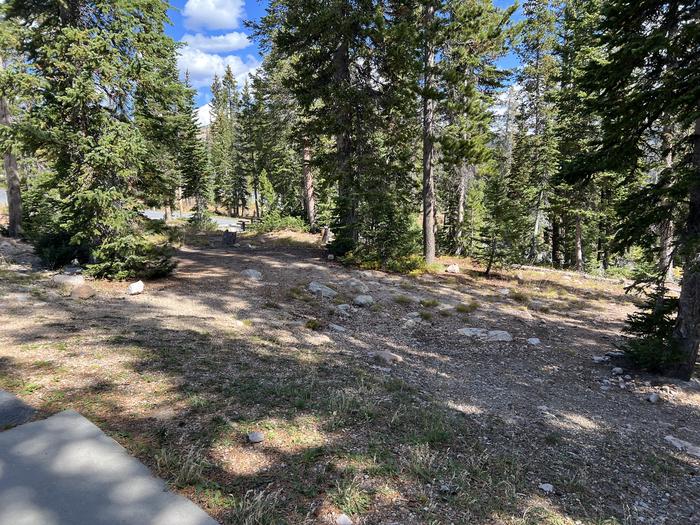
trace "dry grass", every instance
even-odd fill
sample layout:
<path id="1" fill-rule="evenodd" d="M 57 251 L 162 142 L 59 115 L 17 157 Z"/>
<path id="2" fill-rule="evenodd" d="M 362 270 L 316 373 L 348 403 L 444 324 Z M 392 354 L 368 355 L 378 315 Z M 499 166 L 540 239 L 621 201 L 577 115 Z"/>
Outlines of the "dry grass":
<path id="1" fill-rule="evenodd" d="M 0 311 L 0 384 L 48 413 L 73 407 L 99 426 L 223 524 L 303 524 L 318 501 L 328 501 L 360 523 L 408 525 L 470 523 L 475 525 L 600 525 L 613 516 L 621 524 L 620 499 L 639 497 L 628 488 L 637 474 L 675 493 L 688 489 L 687 466 L 662 451 L 652 456 L 648 434 L 635 427 L 635 447 L 631 448 L 612 429 L 617 422 L 607 415 L 621 405 L 619 397 L 608 401 L 597 393 L 586 351 L 599 351 L 603 325 L 588 333 L 566 324 L 564 316 L 575 299 L 585 302 L 586 312 L 594 303 L 621 317 L 616 310 L 622 304 L 601 297 L 610 292 L 594 283 L 577 284 L 556 276 L 526 275 L 518 285 L 533 313 L 547 319 L 545 324 L 508 317 L 525 309 L 497 296 L 491 290 L 501 287 L 501 281 L 460 276 L 458 282 L 443 283 L 439 275 L 426 284 L 419 280 L 400 281 L 390 294 L 378 298 L 386 306 L 380 311 L 359 308 L 350 318 L 338 318 L 331 301 L 321 302 L 304 289 L 318 269 L 319 252 L 298 252 L 315 243 L 313 236 L 297 239 L 279 260 L 270 249 L 270 238 L 257 250 L 228 254 L 218 251 L 191 254 L 174 278 L 147 284 L 147 294 L 124 300 L 121 286 L 96 282 L 101 299 L 87 305 L 60 296 L 36 278 L 0 278 L 0 295 L 37 288 L 50 306 L 35 307 L 22 303 Z M 469 315 L 475 327 L 490 323 L 511 330 L 520 339 L 537 334 L 553 349 L 524 353 L 515 346 L 470 344 L 454 335 L 467 315 L 443 316 L 437 305 L 458 303 L 453 312 Z M 432 323 L 423 323 L 415 332 L 397 330 L 404 311 L 399 287 L 426 299 L 421 316 Z M 229 278 L 245 266 L 269 264 L 270 280 L 280 284 L 251 290 Z M 403 355 L 404 363 L 387 367 L 367 359 L 368 352 L 382 347 Z M 567 407 L 546 419 L 533 408 L 543 399 Z M 536 486 L 543 478 L 557 486 L 557 497 L 544 498 Z M 647 404 L 636 403 L 630 425 L 650 418 Z M 266 435 L 262 445 L 251 446 L 244 437 L 253 430 Z M 674 414 L 670 403 L 656 416 L 675 423 L 683 414 Z M 323 329 L 330 322 L 348 326 L 342 337 Z M 534 310 L 533 301 L 545 301 L 552 305 L 552 315 Z M 570 421 L 591 420 L 591 428 L 574 427 Z M 585 364 L 588 367 L 583 379 L 570 373 Z M 573 471 L 576 464 L 586 465 L 590 472 Z M 613 494 L 602 478 L 619 488 Z"/>

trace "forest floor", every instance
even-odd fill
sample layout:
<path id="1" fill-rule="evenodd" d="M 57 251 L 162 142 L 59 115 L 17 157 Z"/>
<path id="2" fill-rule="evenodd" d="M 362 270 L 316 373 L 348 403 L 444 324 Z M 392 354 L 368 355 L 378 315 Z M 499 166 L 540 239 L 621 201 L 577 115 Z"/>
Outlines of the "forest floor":
<path id="1" fill-rule="evenodd" d="M 282 233 L 244 239 L 240 247 L 222 248 L 217 237 L 201 238 L 178 250 L 179 267 L 171 277 L 147 283 L 143 295 L 126 296 L 126 283 L 90 282 L 98 294 L 84 302 L 51 285 L 51 274 L 5 263 L 0 273 L 0 389 L 11 391 L 46 415 L 70 408 L 83 414 L 218 520 L 228 524 L 333 523 L 342 512 L 356 524 L 550 524 L 700 524 L 700 458 L 671 445 L 668 435 L 700 446 L 700 381 L 673 382 L 635 371 L 619 356 L 600 363 L 592 359 L 617 350 L 625 317 L 634 309 L 634 298 L 624 294 L 623 284 L 559 272 L 515 271 L 486 281 L 461 259 L 462 273 L 414 277 L 359 270 L 326 260 L 315 236 Z M 486 332 L 458 333 L 465 327 L 509 331 L 513 341 L 490 341 Z M 332 288 L 338 295 L 324 300 L 307 290 L 312 280 Z M 373 296 L 374 305 L 347 308 L 360 293 Z M 263 432 L 264 442 L 254 445 L 245 438 L 251 431 Z M 246 268 L 260 271 L 262 281 L 240 275 Z M 612 367 L 624 367 L 622 376 L 613 376 Z M 661 396 L 657 403 L 647 400 L 653 392 Z"/>

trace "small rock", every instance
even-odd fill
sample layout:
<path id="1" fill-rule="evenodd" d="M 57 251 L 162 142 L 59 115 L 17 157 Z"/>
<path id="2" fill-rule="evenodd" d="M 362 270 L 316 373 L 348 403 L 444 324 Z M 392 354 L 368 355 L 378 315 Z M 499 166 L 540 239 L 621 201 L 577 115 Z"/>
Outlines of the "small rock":
<path id="1" fill-rule="evenodd" d="M 630 381 L 632 380 L 632 376 L 630 375 L 625 375 L 624 378 L 625 381 Z"/>
<path id="2" fill-rule="evenodd" d="M 593 356 L 592 359 L 594 363 L 601 364 L 609 361 L 610 358 L 607 356 Z"/>
<path id="3" fill-rule="evenodd" d="M 539 485 L 539 488 L 544 492 L 548 494 L 550 494 L 554 492 L 554 487 L 552 484 L 548 483 L 543 483 Z"/>
<path id="4" fill-rule="evenodd" d="M 611 371 L 612 375 L 617 376 L 622 376 L 624 373 L 624 369 L 620 367 L 613 367 Z"/>
<path id="5" fill-rule="evenodd" d="M 700 458 L 700 447 L 686 441 L 677 438 L 671 435 L 667 435 L 664 439 L 669 443 L 679 450 L 693 456 Z"/>
<path id="6" fill-rule="evenodd" d="M 91 298 L 95 296 L 96 292 L 94 288 L 87 284 L 81 284 L 81 285 L 74 287 L 71 292 L 71 298 L 75 299 L 86 300 Z"/>
<path id="7" fill-rule="evenodd" d="M 414 319 L 420 317 L 420 313 L 418 312 L 411 312 L 407 314 L 406 317 L 410 319 Z"/>
<path id="8" fill-rule="evenodd" d="M 487 336 L 487 341 L 494 342 L 510 342 L 513 340 L 512 336 L 509 332 L 501 330 L 491 330 L 493 331 L 488 331 Z"/>
<path id="9" fill-rule="evenodd" d="M 253 280 L 258 281 L 262 280 L 262 273 L 254 269 L 247 269 L 243 271 L 242 270 L 241 275 L 249 280 Z"/>
<path id="10" fill-rule="evenodd" d="M 256 431 L 248 434 L 247 437 L 248 441 L 252 444 L 258 444 L 263 442 L 264 440 L 264 436 L 262 432 Z"/>
<path id="11" fill-rule="evenodd" d="M 307 287 L 309 291 L 324 298 L 334 298 L 338 293 L 334 290 L 322 284 L 315 281 L 311 281 Z"/>
<path id="12" fill-rule="evenodd" d="M 452 264 L 446 267 L 445 272 L 448 273 L 457 274 L 461 273 L 461 270 L 458 264 Z"/>
<path id="13" fill-rule="evenodd" d="M 659 394 L 655 392 L 653 392 L 647 397 L 647 401 L 653 404 L 657 403 L 661 399 Z"/>
<path id="14" fill-rule="evenodd" d="M 469 328 L 463 328 L 458 330 L 458 333 L 467 337 L 482 338 L 486 336 L 487 330 L 480 328 L 467 327 Z"/>
<path id="15" fill-rule="evenodd" d="M 257 248 L 255 245 L 251 244 L 247 244 L 247 248 L 253 250 Z"/>
<path id="16" fill-rule="evenodd" d="M 331 323 L 327 326 L 333 331 L 341 333 L 346 332 L 346 329 L 342 326 L 335 324 Z"/>
<path id="17" fill-rule="evenodd" d="M 335 259 L 335 255 L 331 254 L 328 254 L 327 259 L 329 261 L 334 261 Z"/>
<path id="18" fill-rule="evenodd" d="M 336 517 L 335 521 L 335 525 L 353 525 L 353 523 L 350 517 L 349 517 L 345 514 L 341 514 Z"/>
<path id="19" fill-rule="evenodd" d="M 510 293 L 510 289 L 508 288 L 503 288 L 499 290 L 499 293 L 504 296 L 508 296 Z"/>
<path id="20" fill-rule="evenodd" d="M 528 339 L 527 340 L 528 344 L 536 346 L 541 344 L 541 342 L 539 338 L 530 338 Z"/>
<path id="21" fill-rule="evenodd" d="M 345 317 L 349 317 L 352 310 L 352 306 L 348 304 L 340 304 L 335 307 L 336 312 L 340 315 L 344 316 Z"/>
<path id="22" fill-rule="evenodd" d="M 409 319 L 402 324 L 402 328 L 406 329 L 410 329 L 415 327 L 417 323 L 417 321 L 413 319 Z"/>
<path id="23" fill-rule="evenodd" d="M 359 295 L 355 297 L 353 301 L 355 305 L 362 307 L 370 306 L 374 304 L 374 300 L 372 296 L 368 295 Z"/>
<path id="24" fill-rule="evenodd" d="M 610 358 L 619 358 L 624 357 L 625 353 L 622 351 L 608 351 L 610 352 L 606 352 L 605 355 L 606 356 Z"/>
<path id="25" fill-rule="evenodd" d="M 344 286 L 354 292 L 361 294 L 366 294 L 369 290 L 368 286 L 359 279 L 351 278 L 344 281 Z"/>
<path id="26" fill-rule="evenodd" d="M 55 284 L 65 286 L 78 286 L 84 283 L 86 281 L 82 275 L 77 275 L 57 274 L 52 277 L 52 282 Z"/>
<path id="27" fill-rule="evenodd" d="M 141 294 L 144 290 L 145 286 L 143 282 L 144 281 L 137 281 L 137 282 L 130 284 L 127 289 L 127 294 L 130 295 L 136 295 Z"/>
<path id="28" fill-rule="evenodd" d="M 397 364 L 403 362 L 403 358 L 398 355 L 388 351 L 378 351 L 370 354 L 370 357 L 374 358 L 375 360 L 383 362 L 385 364 L 390 365 Z"/>
<path id="29" fill-rule="evenodd" d="M 14 293 L 7 296 L 7 299 L 16 302 L 25 303 L 23 302 L 28 302 L 30 299 L 30 295 L 26 293 Z"/>
<path id="30" fill-rule="evenodd" d="M 488 330 L 480 328 L 471 328 L 463 328 L 458 330 L 459 334 L 469 337 L 484 340 L 490 342 L 511 342 L 513 339 L 512 335 L 508 332 L 503 330 Z"/>

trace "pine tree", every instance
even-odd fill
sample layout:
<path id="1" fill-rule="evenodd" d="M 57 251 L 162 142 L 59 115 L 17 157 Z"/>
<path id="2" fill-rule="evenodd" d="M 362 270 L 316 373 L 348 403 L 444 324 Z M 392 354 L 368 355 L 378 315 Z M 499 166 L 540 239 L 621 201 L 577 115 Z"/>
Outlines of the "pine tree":
<path id="1" fill-rule="evenodd" d="M 679 361 L 665 367 L 666 373 L 687 379 L 692 375 L 700 346 L 700 112 L 700 42 L 698 38 L 698 8 L 695 2 L 649 0 L 635 3 L 618 0 L 610 0 L 604 5 L 603 14 L 598 30 L 601 45 L 608 51 L 605 60 L 592 62 L 586 73 L 586 84 L 591 96 L 592 108 L 603 117 L 601 146 L 590 155 L 584 156 L 568 170 L 571 178 L 588 176 L 597 171 L 611 170 L 631 173 L 633 182 L 645 156 L 645 135 L 671 121 L 682 131 L 681 138 L 674 146 L 678 160 L 674 170 L 627 201 L 627 208 L 633 221 L 626 221 L 621 236 L 629 238 L 631 232 L 648 231 L 667 215 L 668 207 L 686 201 L 685 223 L 677 236 L 677 252 L 685 267 L 675 326 L 659 352 L 680 355 Z"/>
<path id="2" fill-rule="evenodd" d="M 514 35 L 508 25 L 513 9 L 503 11 L 495 9 L 489 1 L 462 1 L 447 3 L 445 7 L 446 24 L 438 71 L 443 96 L 438 102 L 438 112 L 441 123 L 438 136 L 442 169 L 454 181 L 452 190 L 447 193 L 448 216 L 451 222 L 451 235 L 446 238 L 449 248 L 458 253 L 472 243 L 475 232 L 482 226 L 480 213 L 482 188 L 482 179 L 476 175 L 491 161 L 493 136 L 491 129 L 493 117 L 491 110 L 497 90 L 501 88 L 507 74 L 496 66 L 496 60 L 506 52 L 508 39 Z"/>
<path id="3" fill-rule="evenodd" d="M 189 87 L 189 79 L 186 78 L 185 84 L 189 92 L 188 100 L 184 106 L 181 115 L 181 126 L 179 136 L 180 153 L 179 160 L 183 183 L 183 197 L 195 199 L 195 206 L 190 220 L 193 225 L 200 229 L 206 229 L 211 221 L 208 208 L 212 196 L 210 175 L 208 171 L 207 152 L 200 134 L 200 130 L 198 125 L 195 101 L 195 91 Z"/>
<path id="4" fill-rule="evenodd" d="M 178 162 L 179 144 L 178 140 L 183 106 L 190 94 L 178 80 L 179 74 L 174 54 L 162 71 L 161 88 L 156 90 L 145 84 L 137 85 L 134 106 L 134 120 L 145 142 L 145 153 L 136 185 L 141 200 L 148 205 L 165 208 L 165 220 L 171 217 L 178 191 L 182 183 L 182 176 Z"/>
<path id="5" fill-rule="evenodd" d="M 488 278 L 494 267 L 523 262 L 528 249 L 529 237 L 532 230 L 530 207 L 532 200 L 532 190 L 527 174 L 519 169 L 518 136 L 522 134 L 522 120 L 518 113 L 518 108 L 522 107 L 515 90 L 512 86 L 509 91 L 505 109 L 496 142 L 495 167 L 486 171 L 484 197 L 485 216 L 475 257 L 485 266 L 485 273 Z"/>
<path id="6" fill-rule="evenodd" d="M 522 89 L 520 115 L 521 120 L 519 136 L 516 140 L 516 159 L 513 165 L 529 178 L 529 185 L 531 189 L 530 202 L 532 227 L 528 260 L 539 261 L 544 258 L 542 247 L 542 234 L 545 224 L 544 210 L 548 207 L 550 182 L 557 172 L 558 156 L 556 133 L 556 109 L 554 98 L 557 86 L 558 63 L 555 52 L 557 42 L 556 31 L 556 16 L 557 0 L 526 0 L 523 5 L 525 21 L 518 51 L 522 66 L 518 76 L 518 81 Z"/>
<path id="7" fill-rule="evenodd" d="M 18 237 L 22 232 L 22 192 L 17 157 L 17 146 L 12 133 L 13 123 L 12 109 L 17 109 L 14 103 L 18 99 L 17 72 L 22 70 L 22 61 L 18 59 L 16 51 L 21 32 L 20 26 L 14 21 L 5 19 L 5 5 L 0 5 L 0 140 L 7 187 L 8 209 L 8 227 L 7 232 L 10 237 Z"/>
<path id="8" fill-rule="evenodd" d="M 234 147 L 236 157 L 235 164 L 235 175 L 234 186 L 237 197 L 243 209 L 246 209 L 249 196 L 253 196 L 253 212 L 256 218 L 260 217 L 258 194 L 260 185 L 259 174 L 260 151 L 257 147 L 256 138 L 256 107 L 250 87 L 250 83 L 246 79 L 241 93 L 238 123 L 236 130 L 236 141 Z"/>
<path id="9" fill-rule="evenodd" d="M 215 201 L 225 206 L 230 214 L 238 210 L 240 204 L 235 189 L 234 161 L 235 153 L 234 149 L 236 126 L 239 108 L 239 97 L 236 80 L 229 65 L 222 79 L 215 75 L 211 88 L 212 93 L 211 110 L 211 122 L 209 132 L 210 166 L 213 182 Z"/>
<path id="10" fill-rule="evenodd" d="M 170 265 L 162 258 L 154 254 L 138 228 L 140 204 L 131 189 L 137 185 L 142 162 L 147 152 L 147 144 L 134 120 L 133 110 L 137 88 L 158 90 L 168 97 L 167 70 L 175 53 L 175 43 L 164 32 L 163 27 L 167 20 L 167 4 L 159 0 L 143 0 L 137 3 L 125 1 L 57 1 L 30 2 L 14 0 L 7 2 L 8 17 L 22 25 L 26 32 L 20 48 L 39 87 L 25 127 L 25 144 L 43 155 L 53 170 L 48 184 L 55 192 L 54 211 L 60 216 L 41 237 L 51 245 L 43 248 L 63 251 L 66 257 L 78 256 L 90 264 L 90 271 L 97 275 L 124 277 L 138 273 L 166 271 Z"/>

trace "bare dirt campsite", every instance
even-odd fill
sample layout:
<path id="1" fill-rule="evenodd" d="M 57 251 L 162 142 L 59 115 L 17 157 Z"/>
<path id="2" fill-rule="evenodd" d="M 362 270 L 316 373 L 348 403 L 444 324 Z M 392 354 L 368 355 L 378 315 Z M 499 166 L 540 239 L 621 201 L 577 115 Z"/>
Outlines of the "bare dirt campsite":
<path id="1" fill-rule="evenodd" d="M 487 281 L 460 259 L 461 272 L 411 276 L 360 270 L 327 260 L 316 236 L 294 232 L 245 237 L 237 247 L 221 247 L 219 234 L 191 239 L 177 251 L 178 268 L 169 278 L 145 282 L 143 294 L 126 295 L 127 282 L 88 281 L 96 295 L 83 300 L 47 272 L 30 269 L 32 258 L 19 243 L 5 242 L 0 283 L 0 386 L 39 410 L 39 418 L 71 408 L 88 418 L 179 491 L 223 524 L 338 523 L 375 524 L 700 524 L 700 458 L 694 445 L 700 444 L 700 382 L 675 382 L 636 371 L 618 355 L 624 319 L 634 308 L 634 298 L 624 294 L 623 284 L 565 272 L 512 270 Z"/>

